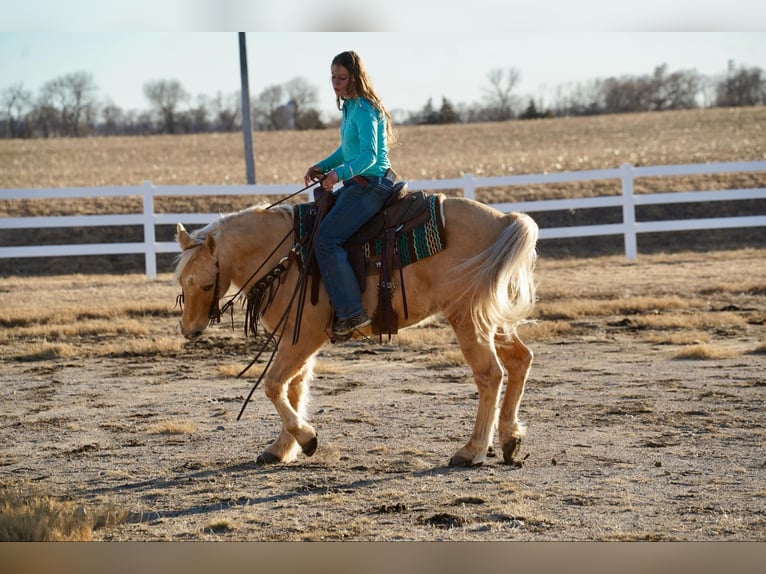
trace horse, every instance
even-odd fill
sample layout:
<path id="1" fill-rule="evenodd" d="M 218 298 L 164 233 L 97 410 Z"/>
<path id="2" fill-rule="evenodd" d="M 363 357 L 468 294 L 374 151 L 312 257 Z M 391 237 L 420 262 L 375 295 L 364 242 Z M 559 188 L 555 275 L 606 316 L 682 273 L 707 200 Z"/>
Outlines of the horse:
<path id="1" fill-rule="evenodd" d="M 438 253 L 405 266 L 401 271 L 402 288 L 406 284 L 406 314 L 401 296 L 394 296 L 390 305 L 403 319 L 399 324 L 404 329 L 442 312 L 454 331 L 465 361 L 470 366 L 478 392 L 478 408 L 473 430 L 467 442 L 450 457 L 449 466 L 466 467 L 483 465 L 497 430 L 505 464 L 518 465 L 516 458 L 526 429 L 517 415 L 534 354 L 520 339 L 516 328 L 528 319 L 536 302 L 534 274 L 538 228 L 532 217 L 518 212 L 506 214 L 479 202 L 461 197 L 440 196 L 446 247 Z M 259 268 L 278 267 L 289 253 L 288 246 L 279 247 L 280 239 L 289 236 L 295 222 L 292 205 L 256 205 L 222 217 L 190 234 L 179 222 L 176 238 L 181 250 L 176 262 L 175 277 L 181 287 L 182 315 L 179 324 L 181 334 L 191 341 L 199 338 L 210 323 L 221 297 L 232 287 L 247 290 Z M 294 266 L 278 278 L 284 284 L 274 295 L 272 304 L 259 320 L 266 329 L 275 329 L 281 320 L 289 331 L 301 319 L 300 336 L 290 344 L 279 344 L 263 377 L 263 390 L 281 418 L 280 433 L 257 458 L 256 464 L 292 463 L 301 453 L 312 457 L 318 447 L 317 432 L 307 419 L 306 405 L 316 352 L 329 341 L 327 327 L 332 323 L 333 309 L 322 285 L 316 303 L 305 305 L 300 319 L 288 313 L 300 275 Z M 378 305 L 376 276 L 368 276 L 362 304 L 370 312 Z M 500 401 L 504 371 L 507 375 L 505 393 Z M 369 326 L 355 336 L 368 335 Z"/>

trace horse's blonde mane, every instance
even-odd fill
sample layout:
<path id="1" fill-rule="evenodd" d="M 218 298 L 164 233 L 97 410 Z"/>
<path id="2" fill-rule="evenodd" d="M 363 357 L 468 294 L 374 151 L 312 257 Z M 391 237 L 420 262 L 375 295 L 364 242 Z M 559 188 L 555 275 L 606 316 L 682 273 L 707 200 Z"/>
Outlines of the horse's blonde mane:
<path id="1" fill-rule="evenodd" d="M 198 245 L 202 244 L 207 236 L 211 235 L 215 238 L 219 236 L 220 231 L 228 224 L 242 217 L 245 217 L 255 212 L 263 212 L 267 210 L 274 212 L 280 213 L 287 219 L 292 220 L 293 210 L 293 205 L 283 204 L 269 208 L 269 203 L 263 202 L 238 211 L 226 214 L 221 214 L 219 218 L 211 222 L 202 228 L 189 232 L 189 235 L 196 240 Z M 196 250 L 187 248 L 180 253 L 175 259 L 174 263 L 175 267 L 174 275 L 177 281 L 188 262 Z"/>

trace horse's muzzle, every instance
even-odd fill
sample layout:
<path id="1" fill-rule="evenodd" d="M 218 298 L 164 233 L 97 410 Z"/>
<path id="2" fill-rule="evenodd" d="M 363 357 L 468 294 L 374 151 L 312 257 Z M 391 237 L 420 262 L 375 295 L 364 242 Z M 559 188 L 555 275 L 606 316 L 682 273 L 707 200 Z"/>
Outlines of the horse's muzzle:
<path id="1" fill-rule="evenodd" d="M 201 337 L 204 331 L 204 328 L 198 328 L 187 331 L 184 327 L 182 320 L 179 323 L 179 330 L 182 335 L 187 339 L 191 341 L 195 340 Z"/>

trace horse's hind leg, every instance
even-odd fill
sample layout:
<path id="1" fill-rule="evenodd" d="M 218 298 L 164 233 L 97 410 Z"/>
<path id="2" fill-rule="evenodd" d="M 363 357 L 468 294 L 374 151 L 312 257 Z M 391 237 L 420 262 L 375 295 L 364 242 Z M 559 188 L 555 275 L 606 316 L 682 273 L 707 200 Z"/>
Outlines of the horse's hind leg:
<path id="1" fill-rule="evenodd" d="M 504 462 L 513 465 L 526 429 L 518 419 L 518 412 L 526 381 L 531 365 L 533 357 L 532 351 L 522 342 L 518 336 L 514 333 L 509 340 L 502 336 L 498 335 L 495 340 L 497 353 L 507 372 L 508 378 L 499 416 L 499 436 L 503 452 Z"/>
<path id="2" fill-rule="evenodd" d="M 302 450 L 309 456 L 313 455 L 316 448 L 316 436 L 313 437 L 313 445 L 311 438 L 304 448 L 300 445 L 283 420 L 279 436 L 265 450 L 257 459 L 258 464 L 270 464 L 280 462 L 288 462 L 294 460 Z M 286 386 L 287 400 L 291 409 L 295 412 L 298 420 L 305 420 L 305 411 L 308 400 L 308 385 L 313 375 L 314 358 L 312 356 L 303 366 L 288 382 Z"/>
<path id="3" fill-rule="evenodd" d="M 497 419 L 497 406 L 503 377 L 503 373 L 492 343 L 480 340 L 473 326 L 470 322 L 461 326 L 453 322 L 456 334 L 464 356 L 472 370 L 479 397 L 479 404 L 473 431 L 469 440 L 463 447 L 454 454 L 449 463 L 450 466 L 476 466 L 484 463 L 489 446 L 491 442 Z"/>

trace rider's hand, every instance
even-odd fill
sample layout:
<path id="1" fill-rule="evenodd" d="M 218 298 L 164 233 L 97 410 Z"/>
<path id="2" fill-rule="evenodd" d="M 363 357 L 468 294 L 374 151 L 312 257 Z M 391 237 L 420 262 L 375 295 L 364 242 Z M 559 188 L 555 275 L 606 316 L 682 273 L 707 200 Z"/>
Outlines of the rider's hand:
<path id="1" fill-rule="evenodd" d="M 326 174 L 324 178 L 321 183 L 323 188 L 328 191 L 332 191 L 333 187 L 339 181 L 337 173 L 333 170 Z"/>
<path id="2" fill-rule="evenodd" d="M 315 165 L 309 168 L 306 173 L 304 177 L 305 185 L 308 187 L 312 182 L 317 180 L 322 174 L 322 169 Z"/>

